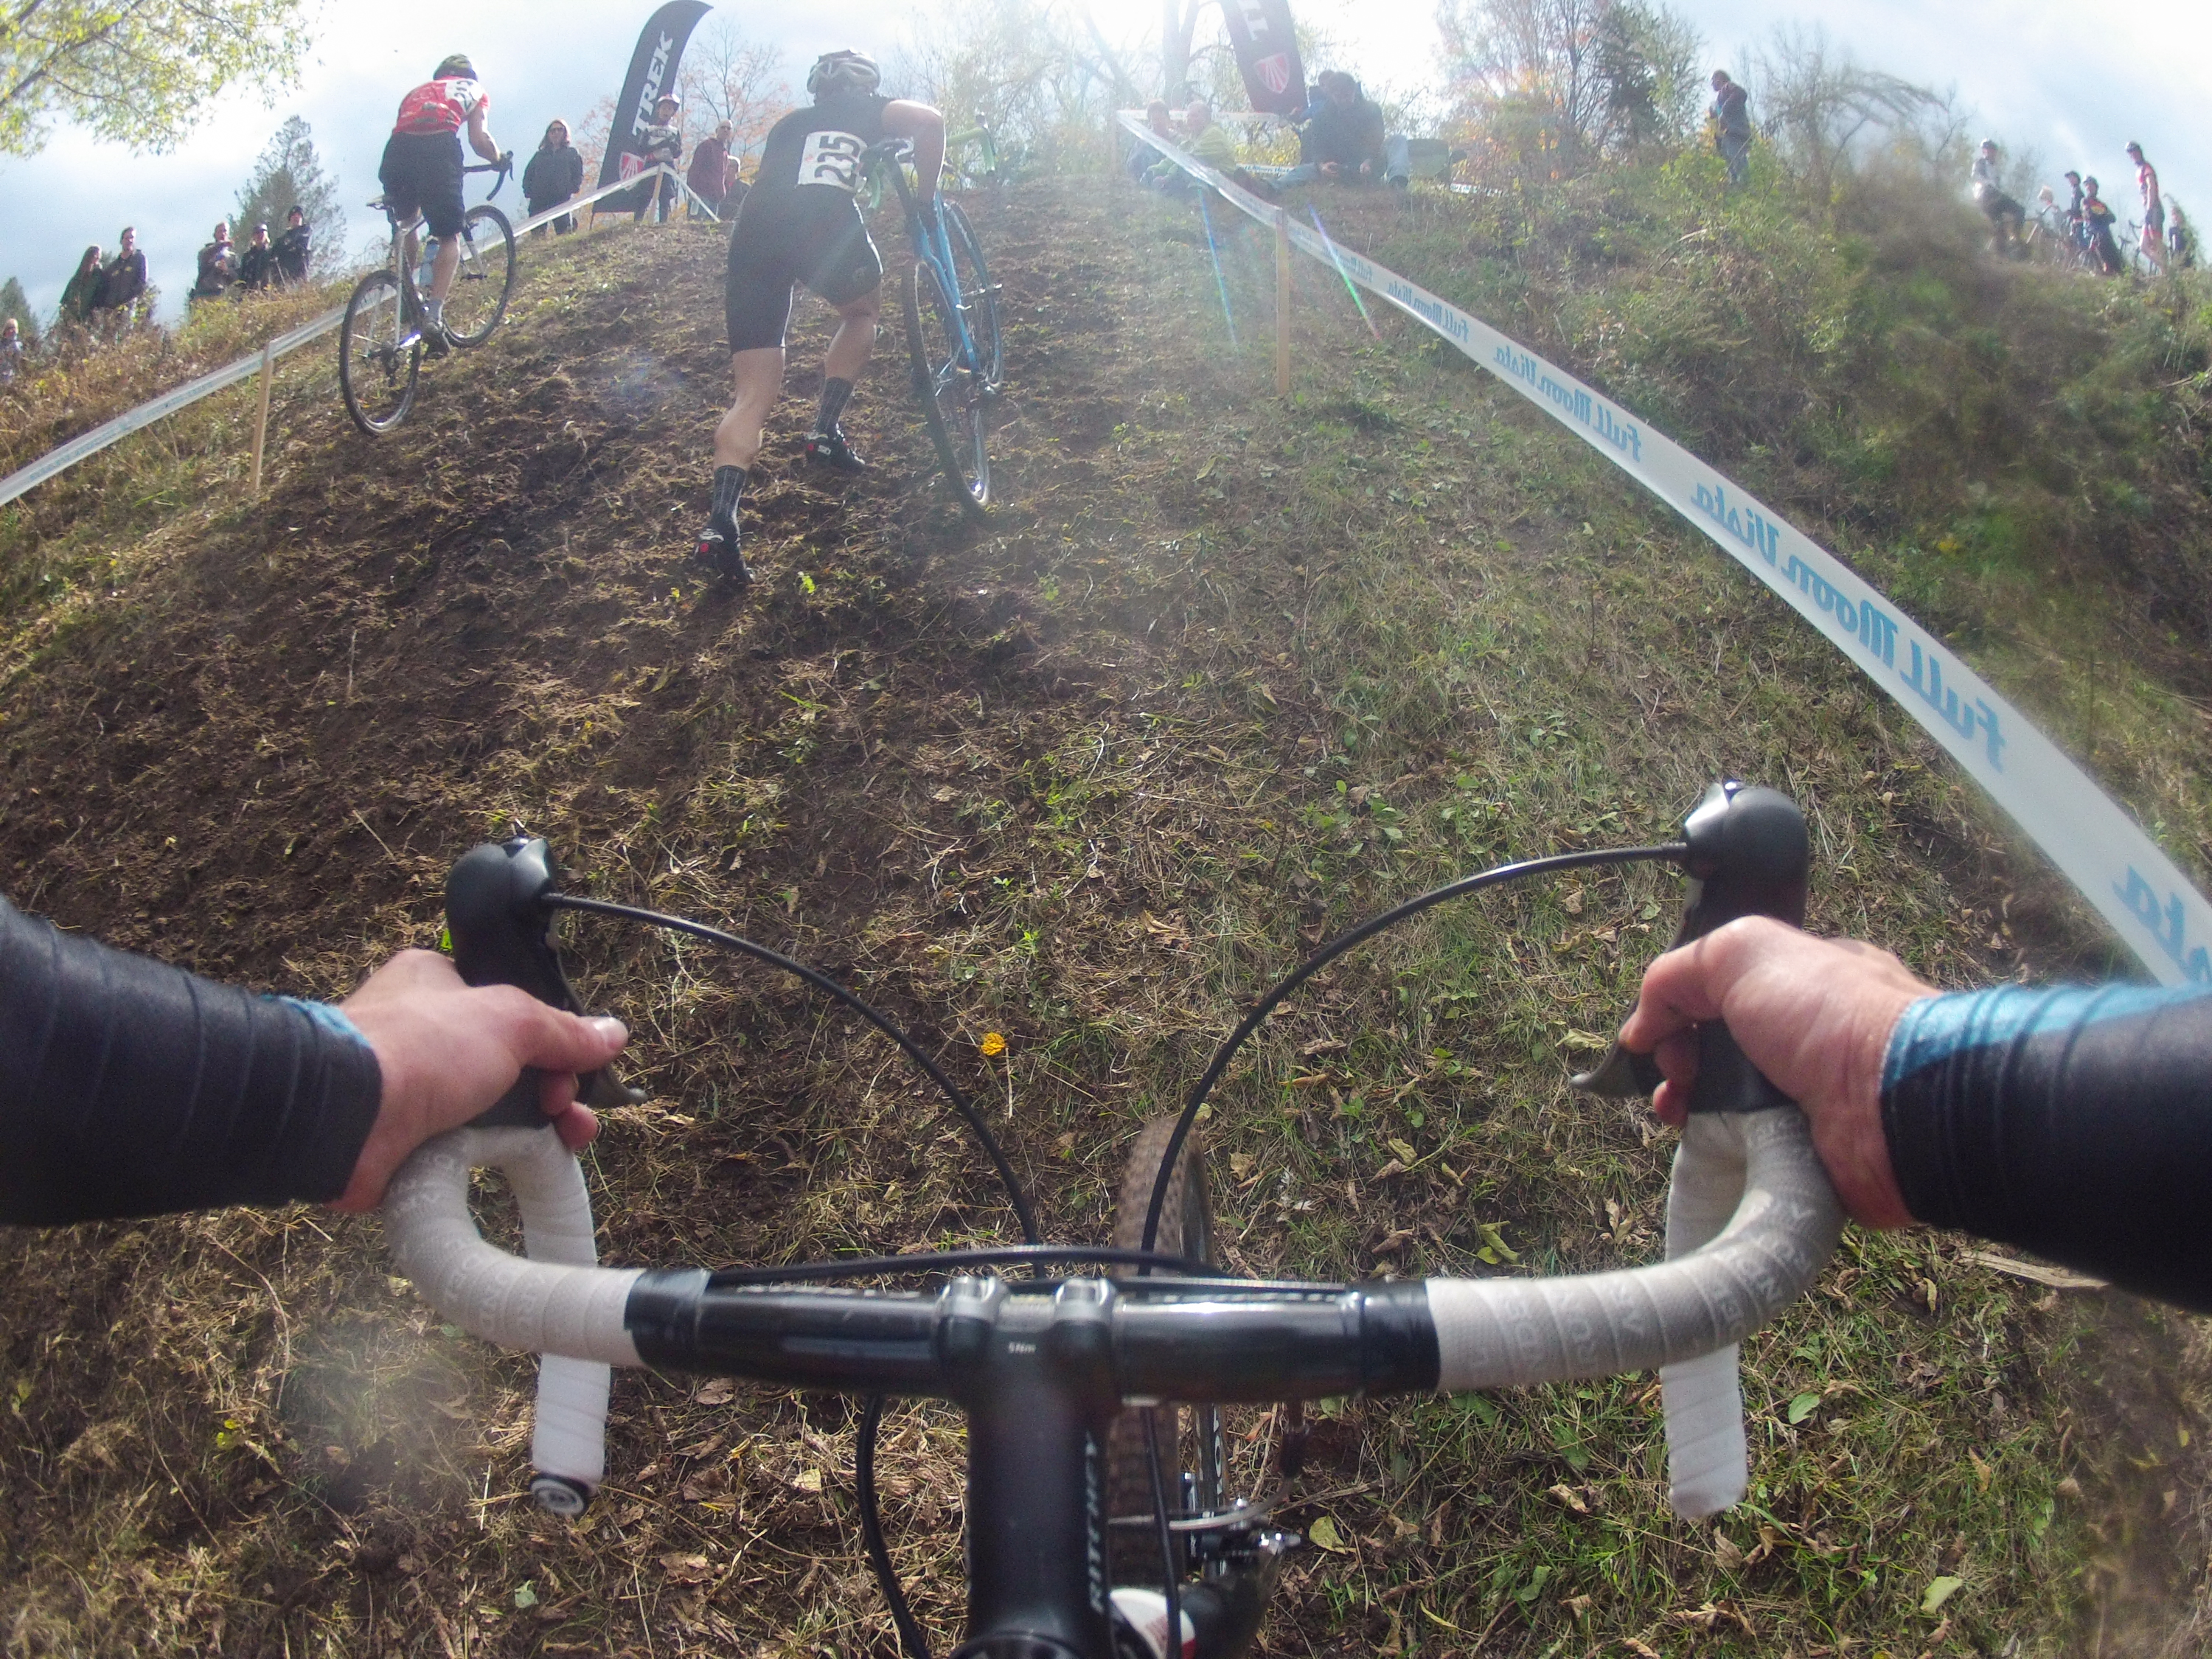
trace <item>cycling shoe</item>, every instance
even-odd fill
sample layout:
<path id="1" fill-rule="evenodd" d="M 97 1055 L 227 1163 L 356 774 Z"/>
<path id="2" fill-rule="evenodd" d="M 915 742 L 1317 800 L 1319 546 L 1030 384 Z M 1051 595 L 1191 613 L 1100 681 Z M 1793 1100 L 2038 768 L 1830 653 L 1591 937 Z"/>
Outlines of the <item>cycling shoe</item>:
<path id="1" fill-rule="evenodd" d="M 719 579 L 741 586 L 752 581 L 752 573 L 742 556 L 738 533 L 732 527 L 712 522 L 696 538 L 691 555 L 694 561 L 708 568 Z"/>
<path id="2" fill-rule="evenodd" d="M 433 360 L 441 359 L 450 355 L 453 349 L 453 343 L 450 336 L 442 325 L 425 322 L 422 326 L 421 339 L 424 357 Z"/>
<path id="3" fill-rule="evenodd" d="M 809 434 L 804 442 L 804 454 L 808 459 L 848 473 L 857 473 L 866 470 L 868 464 L 854 452 L 842 429 L 833 428 L 828 433 L 816 432 Z"/>

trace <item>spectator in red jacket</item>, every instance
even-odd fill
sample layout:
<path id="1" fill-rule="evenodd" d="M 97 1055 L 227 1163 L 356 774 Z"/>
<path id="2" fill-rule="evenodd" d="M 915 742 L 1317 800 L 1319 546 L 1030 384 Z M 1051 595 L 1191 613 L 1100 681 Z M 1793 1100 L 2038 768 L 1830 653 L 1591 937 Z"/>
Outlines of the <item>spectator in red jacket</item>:
<path id="1" fill-rule="evenodd" d="M 713 135 L 696 146 L 688 170 L 686 181 L 693 193 L 719 218 L 726 219 L 726 207 L 737 205 L 732 197 L 742 199 L 729 147 L 734 131 L 732 122 L 720 121 Z"/>

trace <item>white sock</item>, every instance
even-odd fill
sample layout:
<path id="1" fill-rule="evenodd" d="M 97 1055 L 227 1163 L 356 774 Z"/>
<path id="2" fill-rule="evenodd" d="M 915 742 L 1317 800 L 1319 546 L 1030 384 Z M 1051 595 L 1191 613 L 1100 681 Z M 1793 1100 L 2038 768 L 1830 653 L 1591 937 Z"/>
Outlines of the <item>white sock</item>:
<path id="1" fill-rule="evenodd" d="M 442 316 L 443 301 L 434 297 L 426 299 L 425 310 L 428 319 L 434 325 L 442 325 Z"/>

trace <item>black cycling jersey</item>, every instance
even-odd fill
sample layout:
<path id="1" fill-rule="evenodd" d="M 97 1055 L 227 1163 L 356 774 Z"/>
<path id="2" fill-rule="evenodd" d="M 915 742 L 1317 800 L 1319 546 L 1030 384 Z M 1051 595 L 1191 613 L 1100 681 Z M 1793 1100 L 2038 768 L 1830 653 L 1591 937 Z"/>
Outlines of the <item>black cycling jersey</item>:
<path id="1" fill-rule="evenodd" d="M 49 1224 L 233 1205 L 331 1200 L 343 1193 L 379 1109 L 382 1077 L 374 1053 L 335 1009 L 255 994 L 58 931 L 0 901 L 0 1223 Z"/>
<path id="2" fill-rule="evenodd" d="M 1921 1220 L 2008 1243 L 2182 1306 L 2212 1313 L 2212 1250 L 2202 1242 L 2203 1206 L 2212 1180 L 2212 989 L 2118 987 L 2034 990 L 2014 986 L 1926 1000 L 1909 1006 L 1889 1041 L 1881 1094 L 1885 1135 L 1906 1207 Z"/>
<path id="3" fill-rule="evenodd" d="M 885 137 L 882 113 L 891 100 L 875 94 L 832 94 L 780 119 L 766 136 L 753 189 L 756 193 L 819 190 L 836 191 L 849 198 L 856 196 L 860 185 L 857 160 L 864 149 Z"/>

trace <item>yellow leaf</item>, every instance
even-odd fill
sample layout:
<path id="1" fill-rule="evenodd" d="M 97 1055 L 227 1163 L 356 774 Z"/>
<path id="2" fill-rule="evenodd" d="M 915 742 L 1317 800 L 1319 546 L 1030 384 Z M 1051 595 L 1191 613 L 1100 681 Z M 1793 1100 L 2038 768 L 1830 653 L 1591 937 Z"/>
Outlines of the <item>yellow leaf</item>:
<path id="1" fill-rule="evenodd" d="M 818 1492 L 823 1489 L 823 1478 L 821 1470 L 810 1468 L 802 1471 L 789 1482 L 793 1487 L 802 1492 Z"/>
<path id="2" fill-rule="evenodd" d="M 1517 1262 L 1518 1254 L 1504 1243 L 1499 1226 L 1486 1222 L 1477 1222 L 1474 1228 L 1483 1242 L 1484 1249 L 1479 1253 L 1486 1260 L 1494 1261 L 1500 1259 L 1506 1262 Z"/>
<path id="3" fill-rule="evenodd" d="M 1306 1531 L 1310 1541 L 1320 1549 L 1334 1553 L 1349 1553 L 1350 1547 L 1346 1543 L 1332 1519 L 1325 1514 L 1317 1516 Z"/>
<path id="4" fill-rule="evenodd" d="M 1387 1141 L 1388 1147 L 1408 1167 L 1419 1161 L 1419 1156 L 1414 1148 L 1403 1139 L 1393 1138 Z"/>
<path id="5" fill-rule="evenodd" d="M 994 1031 L 986 1034 L 980 1043 L 980 1051 L 985 1057 L 995 1057 L 1006 1052 L 1007 1046 L 1006 1041 L 1003 1035 Z"/>
<path id="6" fill-rule="evenodd" d="M 1935 1614 L 1954 1594 L 1962 1587 L 1964 1581 L 1960 1577 L 1949 1575 L 1936 1577 L 1929 1585 L 1923 1595 L 1920 1610 L 1926 1614 Z"/>

